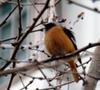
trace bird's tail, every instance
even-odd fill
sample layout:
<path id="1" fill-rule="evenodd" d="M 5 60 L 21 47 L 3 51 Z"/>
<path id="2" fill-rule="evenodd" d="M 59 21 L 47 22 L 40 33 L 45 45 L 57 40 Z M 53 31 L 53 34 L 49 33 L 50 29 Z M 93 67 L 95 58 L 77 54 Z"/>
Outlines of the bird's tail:
<path id="1" fill-rule="evenodd" d="M 76 65 L 74 61 L 75 60 L 69 60 L 68 63 L 73 75 L 74 80 L 77 82 L 80 80 L 80 76 L 77 71 Z"/>

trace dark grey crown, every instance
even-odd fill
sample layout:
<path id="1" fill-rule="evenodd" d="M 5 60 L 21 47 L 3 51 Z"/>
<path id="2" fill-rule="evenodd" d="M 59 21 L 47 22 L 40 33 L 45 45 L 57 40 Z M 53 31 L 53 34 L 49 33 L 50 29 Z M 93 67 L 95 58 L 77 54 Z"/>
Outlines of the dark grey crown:
<path id="1" fill-rule="evenodd" d="M 54 23 L 48 23 L 44 25 L 46 29 L 46 31 L 47 31 L 53 27 L 57 25 Z"/>

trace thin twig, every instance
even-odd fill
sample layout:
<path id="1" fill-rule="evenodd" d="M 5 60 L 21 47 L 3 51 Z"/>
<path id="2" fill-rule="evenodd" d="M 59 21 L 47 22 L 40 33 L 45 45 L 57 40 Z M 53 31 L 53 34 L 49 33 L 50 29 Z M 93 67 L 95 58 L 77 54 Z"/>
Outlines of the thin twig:
<path id="1" fill-rule="evenodd" d="M 96 13 L 100 14 L 100 11 L 96 8 L 92 8 L 85 5 L 84 5 L 72 0 L 67 0 L 69 4 L 73 4 L 83 8 L 87 9 Z"/>
<path id="2" fill-rule="evenodd" d="M 53 87 L 49 88 L 39 89 L 37 90 L 50 90 L 58 88 L 56 87 L 61 87 L 69 84 L 75 82 L 73 81 L 69 81 L 71 82 L 66 82 L 66 83 L 55 86 L 52 88 Z"/>
<path id="3" fill-rule="evenodd" d="M 45 80 L 45 78 L 43 77 L 34 77 L 25 73 L 21 72 L 19 73 L 26 77 L 28 77 L 32 79 Z M 47 78 L 48 80 L 52 80 L 52 78 Z M 40 68 L 41 68 L 41 67 L 40 66 Z"/>
<path id="4" fill-rule="evenodd" d="M 55 5 L 58 5 L 61 1 L 62 0 L 56 0 Z"/>
<path id="5" fill-rule="evenodd" d="M 31 79 L 27 85 L 25 85 L 26 88 L 30 85 L 34 82 L 34 78 L 32 81 Z M 19 90 L 21 90 L 25 89 L 24 87 Z M 26 90 L 27 90 L 28 89 L 26 89 Z"/>
<path id="6" fill-rule="evenodd" d="M 27 3 L 21 2 L 20 4 L 23 6 L 32 6 L 32 4 L 31 3 Z M 19 4 L 15 1 L 9 1 L 6 3 L 16 5 Z"/>
<path id="7" fill-rule="evenodd" d="M 53 86 L 50 82 L 47 77 L 44 73 L 42 69 L 38 66 L 37 67 L 45 79 L 49 85 L 50 86 L 52 86 L 53 88 Z M 39 64 L 38 60 L 37 62 L 36 60 L 37 64 Z"/>
<path id="8" fill-rule="evenodd" d="M 2 40 L 0 40 L 0 43 L 6 42 L 11 40 L 15 40 L 18 36 L 14 36 L 16 37 L 12 37 Z M 31 31 L 31 33 L 37 32 L 41 31 L 42 32 L 44 28 L 42 28 L 40 29 Z"/>
<path id="9" fill-rule="evenodd" d="M 34 50 L 40 52 L 44 54 L 48 57 L 50 57 L 50 55 L 43 50 L 36 49 L 32 48 L 30 48 L 30 50 Z"/>
<path id="10" fill-rule="evenodd" d="M 3 21 L 3 22 L 0 23 L 0 27 L 4 25 L 8 19 L 13 13 L 17 8 L 18 6 L 17 4 L 11 11 L 8 15 Z"/>
<path id="11" fill-rule="evenodd" d="M 23 86 L 23 89 L 27 90 L 26 84 L 25 86 L 21 76 L 18 74 L 20 80 Z"/>
<path id="12" fill-rule="evenodd" d="M 36 2 L 33 4 L 38 5 L 45 5 L 45 3 L 38 3 Z M 58 5 L 59 4 L 61 0 L 56 0 L 55 5 Z"/>
<path id="13" fill-rule="evenodd" d="M 39 11 L 33 2 L 33 0 L 29 0 L 31 3 L 33 7 L 37 12 L 39 15 L 40 12 Z M 45 4 L 44 3 L 44 5 L 45 5 Z"/>

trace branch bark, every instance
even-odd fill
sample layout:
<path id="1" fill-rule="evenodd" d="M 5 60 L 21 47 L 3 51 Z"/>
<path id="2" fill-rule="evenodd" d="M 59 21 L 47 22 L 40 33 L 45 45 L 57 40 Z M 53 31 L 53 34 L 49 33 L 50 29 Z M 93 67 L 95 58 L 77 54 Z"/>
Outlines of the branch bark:
<path id="1" fill-rule="evenodd" d="M 87 85 L 86 83 L 82 88 L 82 90 L 95 90 L 96 88 L 96 86 L 99 79 L 100 81 L 100 68 L 99 70 L 100 66 L 100 46 L 97 46 L 94 52 L 94 53 L 91 64 L 90 65 L 89 70 L 86 76 Z M 100 42 L 100 41 L 99 40 L 99 42 Z"/>

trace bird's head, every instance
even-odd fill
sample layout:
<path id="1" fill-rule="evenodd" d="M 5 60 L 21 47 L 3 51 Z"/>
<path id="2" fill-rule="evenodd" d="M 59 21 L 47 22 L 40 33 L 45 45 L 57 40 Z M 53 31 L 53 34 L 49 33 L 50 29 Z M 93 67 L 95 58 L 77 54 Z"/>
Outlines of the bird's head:
<path id="1" fill-rule="evenodd" d="M 46 23 L 48 24 L 44 24 L 46 31 L 47 31 L 53 27 L 57 25 L 54 23 Z"/>

